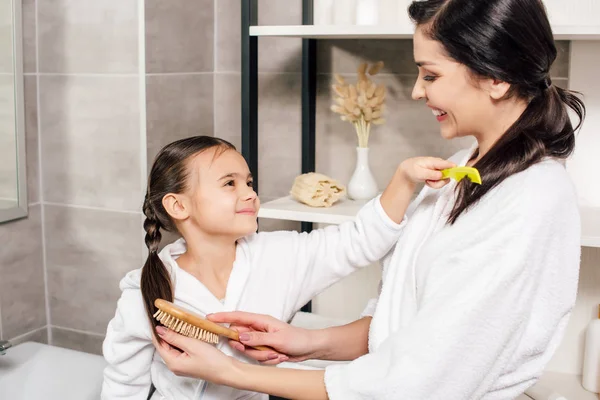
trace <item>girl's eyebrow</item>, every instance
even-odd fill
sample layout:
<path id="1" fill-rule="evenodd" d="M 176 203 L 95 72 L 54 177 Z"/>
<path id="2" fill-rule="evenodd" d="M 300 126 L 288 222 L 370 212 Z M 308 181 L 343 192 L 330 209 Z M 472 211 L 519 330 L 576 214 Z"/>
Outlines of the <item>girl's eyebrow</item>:
<path id="1" fill-rule="evenodd" d="M 242 175 L 234 172 L 233 173 L 229 173 L 225 175 L 218 179 L 221 180 L 228 178 L 235 178 L 240 176 Z M 248 179 L 253 177 L 251 173 L 250 172 L 247 176 Z"/>

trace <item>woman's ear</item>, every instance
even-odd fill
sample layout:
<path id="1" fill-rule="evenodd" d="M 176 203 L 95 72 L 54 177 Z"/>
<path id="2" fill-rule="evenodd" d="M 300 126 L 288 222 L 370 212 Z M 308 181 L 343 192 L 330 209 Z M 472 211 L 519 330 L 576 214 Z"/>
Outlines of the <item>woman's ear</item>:
<path id="1" fill-rule="evenodd" d="M 169 216 L 175 220 L 183 221 L 189 217 L 189 211 L 185 204 L 183 196 L 178 194 L 169 193 L 164 196 L 162 200 L 162 204 Z"/>
<path id="2" fill-rule="evenodd" d="M 494 79 L 487 79 L 485 82 L 485 89 L 493 100 L 500 100 L 505 97 L 509 90 L 511 85 L 508 83 L 500 80 Z"/>

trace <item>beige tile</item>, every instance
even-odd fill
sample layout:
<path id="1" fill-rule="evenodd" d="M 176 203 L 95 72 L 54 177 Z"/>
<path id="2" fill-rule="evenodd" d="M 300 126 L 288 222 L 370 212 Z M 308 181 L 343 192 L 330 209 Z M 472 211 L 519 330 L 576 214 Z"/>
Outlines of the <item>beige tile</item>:
<path id="1" fill-rule="evenodd" d="M 217 47 L 215 51 L 216 59 L 216 71 L 223 72 L 239 72 L 241 68 L 241 9 L 240 2 L 236 0 L 219 0 L 217 6 L 216 39 Z M 264 37 L 258 39 L 259 70 L 265 72 L 301 72 L 301 40 L 286 38 L 268 38 Z M 258 0 L 258 24 L 263 25 L 298 25 L 302 23 L 302 2 L 298 1 L 290 2 L 278 0 Z"/>
<path id="2" fill-rule="evenodd" d="M 63 327 L 103 334 L 109 321 L 114 315 L 117 300 L 120 296 L 119 282 L 128 271 L 143 267 L 142 257 L 144 245 L 141 235 L 141 214 L 102 211 L 56 206 L 45 206 L 46 260 L 52 324 Z"/>
<path id="3" fill-rule="evenodd" d="M 145 0 L 145 7 L 146 69 L 148 73 L 205 72 L 214 70 L 214 0 L 197 0 L 193 1 L 181 0 Z"/>
<path id="4" fill-rule="evenodd" d="M 13 37 L 12 14 L 12 3 L 7 1 L 0 2 L 0 73 L 13 73 Z"/>
<path id="5" fill-rule="evenodd" d="M 447 157 L 472 143 L 472 139 L 466 138 L 451 141 L 447 141 L 440 136 L 438 124 L 425 104 L 411 99 L 411 91 L 416 77 L 387 75 L 379 77 L 374 81 L 385 84 L 388 90 L 386 98 L 386 124 L 372 127 L 369 143 L 369 155 L 370 167 L 376 179 L 380 190 L 383 190 L 400 162 L 409 157 L 422 156 L 430 156 Z M 329 75 L 320 75 L 318 85 L 316 138 L 317 171 L 338 179 L 347 184 L 355 168 L 357 139 L 354 127 L 347 122 L 342 121 L 329 108 L 331 104 L 331 93 L 329 88 L 333 81 Z"/>
<path id="6" fill-rule="evenodd" d="M 557 53 L 557 57 L 550 70 L 550 75 L 554 78 L 568 78 L 569 74 L 570 50 L 570 41 L 556 41 Z"/>
<path id="7" fill-rule="evenodd" d="M 295 1 L 291 2 L 278 0 L 258 0 L 258 25 L 302 25 L 302 1 Z"/>
<path id="8" fill-rule="evenodd" d="M 42 327 L 46 325 L 45 297 L 42 244 L 41 205 L 29 208 L 29 217 L 0 225 L 0 276 L 0 301 L 3 336 L 7 338 L 12 338 Z"/>
<path id="9" fill-rule="evenodd" d="M 241 75 L 238 73 L 216 73 L 214 77 L 215 81 L 214 105 L 215 123 L 215 136 L 222 138 L 229 141 L 234 144 L 239 151 L 241 151 Z"/>
<path id="10" fill-rule="evenodd" d="M 56 346 L 93 354 L 102 355 L 102 344 L 104 340 L 104 335 L 99 335 L 91 333 L 81 332 L 75 331 L 54 326 L 52 326 L 52 345 Z"/>
<path id="11" fill-rule="evenodd" d="M 56 72 L 61 73 L 136 73 L 138 69 L 138 15 L 137 0 L 81 0 L 75 1 L 63 0 L 38 1 L 38 37 L 39 71 L 46 73 Z"/>
<path id="12" fill-rule="evenodd" d="M 40 76 L 40 116 L 43 126 L 42 156 L 43 164 L 44 200 L 48 202 L 110 208 L 120 210 L 138 211 L 144 199 L 141 178 L 138 78 L 134 77 L 96 76 L 91 77 L 77 76 Z"/>
<path id="13" fill-rule="evenodd" d="M 146 87 L 148 162 L 150 166 L 155 156 L 162 147 L 171 142 L 182 138 L 197 135 L 213 135 L 214 128 L 213 123 L 213 73 L 209 74 L 167 75 L 151 75 L 147 77 Z"/>
<path id="14" fill-rule="evenodd" d="M 0 173 L 0 198 L 4 202 L 15 203 L 17 198 L 17 183 L 16 164 L 17 160 L 16 151 L 15 121 L 14 104 L 14 80 L 12 75 L 4 74 L 0 74 Z"/>
<path id="15" fill-rule="evenodd" d="M 29 204 L 40 202 L 39 191 L 39 159 L 38 120 L 37 97 L 37 84 L 35 76 L 24 76 L 24 87 L 25 119 L 27 178 L 27 195 Z"/>
<path id="16" fill-rule="evenodd" d="M 220 0 L 215 2 L 217 7 L 215 28 L 216 42 L 215 54 L 216 60 L 215 66 L 217 72 L 230 72 L 234 71 L 239 72 L 241 69 L 241 4 L 239 0 Z"/>
<path id="17" fill-rule="evenodd" d="M 301 39 L 291 38 L 273 38 L 266 37 L 258 39 L 258 65 L 259 71 L 266 72 L 300 72 L 302 67 L 302 43 Z M 302 24 L 302 2 L 298 1 L 262 0 L 258 0 L 258 25 L 298 25 Z"/>
<path id="18" fill-rule="evenodd" d="M 23 72 L 28 73 L 34 73 L 37 71 L 36 58 L 36 20 L 35 22 L 36 14 L 36 0 L 22 0 L 22 18 L 23 40 Z"/>
<path id="19" fill-rule="evenodd" d="M 48 330 L 46 325 L 44 327 L 17 337 L 10 339 L 11 343 L 15 346 L 22 343 L 29 342 L 35 342 L 39 343 L 48 344 Z"/>
<path id="20" fill-rule="evenodd" d="M 261 197 L 280 197 L 288 194 L 294 179 L 301 172 L 301 76 L 297 74 L 262 74 L 259 83 L 259 154 L 258 160 L 259 176 L 259 193 Z"/>
<path id="21" fill-rule="evenodd" d="M 317 70 L 321 73 L 328 73 L 355 74 L 359 65 L 363 62 L 373 63 L 379 61 L 383 61 L 385 66 L 381 73 L 406 74 L 417 74 L 417 68 L 414 62 L 412 40 L 322 40 L 318 42 L 317 49 Z"/>

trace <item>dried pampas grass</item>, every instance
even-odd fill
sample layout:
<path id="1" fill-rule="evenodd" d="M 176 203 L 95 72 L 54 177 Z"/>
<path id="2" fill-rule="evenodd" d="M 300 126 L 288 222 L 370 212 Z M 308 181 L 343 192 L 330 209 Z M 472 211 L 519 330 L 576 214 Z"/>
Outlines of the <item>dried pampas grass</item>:
<path id="1" fill-rule="evenodd" d="M 369 67 L 367 63 L 362 63 L 358 69 L 358 82 L 354 85 L 347 83 L 341 75 L 335 73 L 336 84 L 332 85 L 334 92 L 334 103 L 331 107 L 332 111 L 340 115 L 342 120 L 350 122 L 354 125 L 358 138 L 358 143 L 359 147 L 368 147 L 368 141 L 370 133 L 371 124 L 380 125 L 386 121 L 382 116 L 384 108 L 385 96 L 386 93 L 385 86 L 375 84 L 370 78 L 380 72 L 384 65 L 382 60 Z"/>

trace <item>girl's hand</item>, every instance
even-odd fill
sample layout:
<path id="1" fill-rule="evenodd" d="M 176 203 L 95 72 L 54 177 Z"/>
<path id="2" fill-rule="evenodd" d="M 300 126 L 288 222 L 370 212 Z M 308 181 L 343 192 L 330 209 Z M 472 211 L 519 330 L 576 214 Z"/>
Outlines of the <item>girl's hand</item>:
<path id="1" fill-rule="evenodd" d="M 442 179 L 442 175 L 441 170 L 454 167 L 457 165 L 445 159 L 430 157 L 416 157 L 414 158 L 407 159 L 400 164 L 398 172 L 400 173 L 402 177 L 413 184 L 415 184 L 423 182 L 430 187 L 438 189 L 449 183 L 449 179 Z"/>
<path id="2" fill-rule="evenodd" d="M 157 332 L 162 340 L 159 344 L 156 339 L 153 340 L 155 347 L 169 369 L 178 376 L 186 376 L 205 380 L 219 384 L 225 384 L 225 378 L 231 375 L 235 370 L 235 366 L 236 360 L 226 355 L 215 347 L 200 340 L 189 338 L 163 327 L 158 327 Z"/>
<path id="3" fill-rule="evenodd" d="M 312 358 L 318 358 L 315 349 L 317 341 L 312 339 L 312 330 L 295 327 L 270 316 L 237 311 L 218 313 L 208 315 L 207 319 L 217 323 L 231 323 L 231 328 L 240 332 L 240 342 L 234 341 L 229 342 L 231 347 L 264 364 L 275 365 L 285 361 L 297 362 Z M 247 346 L 258 346 L 260 345 L 269 346 L 278 352 L 256 350 Z"/>

